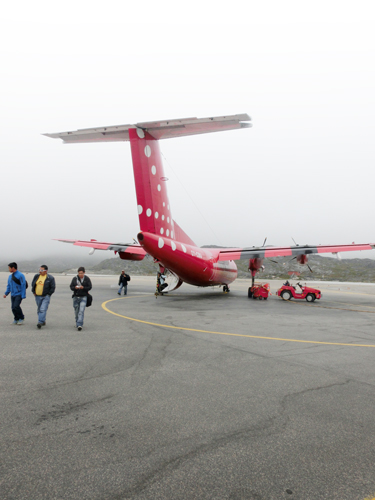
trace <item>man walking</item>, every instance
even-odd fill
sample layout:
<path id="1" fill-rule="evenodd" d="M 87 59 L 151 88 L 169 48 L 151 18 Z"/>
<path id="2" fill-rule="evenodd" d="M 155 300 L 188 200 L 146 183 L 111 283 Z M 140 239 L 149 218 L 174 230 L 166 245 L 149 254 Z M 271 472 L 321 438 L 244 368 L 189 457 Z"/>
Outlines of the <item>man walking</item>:
<path id="1" fill-rule="evenodd" d="M 8 279 L 7 287 L 4 295 L 3 296 L 5 299 L 11 293 L 11 306 L 12 312 L 14 316 L 14 320 L 11 324 L 18 325 L 23 325 L 24 321 L 24 315 L 22 310 L 20 306 L 22 300 L 26 298 L 26 281 L 25 277 L 22 273 L 18 271 L 17 267 L 17 263 L 13 262 L 8 264 L 8 268 L 10 273 L 11 273 Z"/>
<path id="2" fill-rule="evenodd" d="M 48 265 L 41 265 L 39 270 L 39 274 L 35 274 L 32 283 L 32 293 L 34 294 L 37 306 L 38 321 L 37 326 L 38 329 L 41 329 L 41 327 L 46 325 L 46 316 L 51 297 L 55 290 L 55 280 L 53 276 L 48 273 Z"/>
<path id="3" fill-rule="evenodd" d="M 127 285 L 131 278 L 130 277 L 128 274 L 127 275 L 123 269 L 121 272 L 121 274 L 119 277 L 119 282 L 118 284 L 120 287 L 118 291 L 118 295 L 121 295 L 122 288 L 124 291 L 124 295 L 127 295 Z"/>
<path id="4" fill-rule="evenodd" d="M 84 319 L 84 312 L 86 307 L 87 301 L 88 292 L 92 287 L 91 281 L 89 277 L 85 276 L 85 267 L 78 267 L 78 275 L 72 279 L 70 287 L 73 292 L 72 299 L 73 297 L 73 305 L 75 313 L 76 326 L 79 332 L 82 330 Z"/>

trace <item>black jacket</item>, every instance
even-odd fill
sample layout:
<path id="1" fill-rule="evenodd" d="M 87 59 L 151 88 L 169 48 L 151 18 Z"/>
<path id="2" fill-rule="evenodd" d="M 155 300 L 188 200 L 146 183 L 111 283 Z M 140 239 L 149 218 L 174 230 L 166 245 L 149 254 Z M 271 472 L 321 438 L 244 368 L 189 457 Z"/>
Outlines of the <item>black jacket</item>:
<path id="1" fill-rule="evenodd" d="M 87 296 L 87 295 L 90 289 L 91 291 L 92 286 L 91 281 L 89 277 L 85 275 L 82 283 L 83 289 L 76 289 L 77 284 L 81 286 L 81 283 L 76 275 L 71 282 L 70 287 L 73 292 L 73 296 L 80 297 Z"/>
<path id="2" fill-rule="evenodd" d="M 122 275 L 122 273 L 119 278 L 119 281 L 118 285 L 122 284 L 121 283 L 125 286 L 127 286 L 128 282 L 129 280 L 130 282 L 130 276 L 126 274 Z"/>
<path id="3" fill-rule="evenodd" d="M 46 278 L 44 284 L 42 296 L 52 295 L 55 291 L 55 280 L 53 276 L 47 273 Z M 32 293 L 35 294 L 36 284 L 37 281 L 40 275 L 41 274 L 35 274 L 35 275 L 32 281 Z"/>

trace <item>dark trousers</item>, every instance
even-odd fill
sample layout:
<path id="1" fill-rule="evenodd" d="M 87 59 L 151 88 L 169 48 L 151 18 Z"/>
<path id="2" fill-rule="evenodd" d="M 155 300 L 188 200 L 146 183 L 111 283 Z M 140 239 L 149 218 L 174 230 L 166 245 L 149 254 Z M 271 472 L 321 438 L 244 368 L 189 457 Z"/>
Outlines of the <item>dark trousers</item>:
<path id="1" fill-rule="evenodd" d="M 24 315 L 20 306 L 22 299 L 21 295 L 12 296 L 14 295 L 11 296 L 11 307 L 14 317 L 15 322 L 16 321 L 24 319 Z"/>

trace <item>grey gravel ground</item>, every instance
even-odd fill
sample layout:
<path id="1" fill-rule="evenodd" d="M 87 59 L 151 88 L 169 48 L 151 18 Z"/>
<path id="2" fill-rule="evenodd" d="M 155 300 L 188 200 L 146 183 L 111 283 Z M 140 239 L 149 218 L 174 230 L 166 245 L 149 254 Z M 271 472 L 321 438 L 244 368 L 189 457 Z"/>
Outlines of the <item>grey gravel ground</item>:
<path id="1" fill-rule="evenodd" d="M 86 311 L 84 330 L 75 331 L 69 276 L 57 276 L 57 292 L 52 298 L 45 329 L 37 330 L 36 306 L 30 293 L 23 304 L 26 320 L 24 326 L 11 326 L 10 299 L 1 299 L 0 306 L 0 499 L 5 500 L 78 499 L 82 500 L 159 499 L 247 499 L 264 500 L 297 499 L 362 500 L 375 497 L 375 286 L 318 284 L 324 295 L 320 303 L 284 302 L 274 295 L 262 302 L 247 299 L 248 282 L 240 280 L 233 284 L 230 293 L 184 286 L 174 293 L 154 299 L 154 278 L 133 277 L 127 298 L 117 296 L 117 277 L 93 277 L 93 306 Z M 0 273 L 0 291 L 5 289 L 7 273 Z M 112 299 L 106 306 L 114 315 L 102 308 L 102 303 Z M 275 292 L 279 284 L 271 281 L 271 290 Z M 285 339 L 275 340 L 252 336 Z"/>

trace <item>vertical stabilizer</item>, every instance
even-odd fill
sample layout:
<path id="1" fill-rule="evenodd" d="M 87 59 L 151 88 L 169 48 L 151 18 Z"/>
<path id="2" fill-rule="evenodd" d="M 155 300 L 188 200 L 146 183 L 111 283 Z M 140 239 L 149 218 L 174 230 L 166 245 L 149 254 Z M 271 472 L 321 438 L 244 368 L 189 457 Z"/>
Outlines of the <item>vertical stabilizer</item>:
<path id="1" fill-rule="evenodd" d="M 141 231 L 165 236 L 175 240 L 174 222 L 172 218 L 170 205 L 168 197 L 166 179 L 164 172 L 158 141 L 147 132 L 140 128 L 129 128 L 129 135 L 133 164 L 139 219 L 140 227 Z"/>

